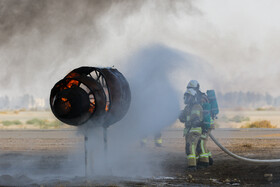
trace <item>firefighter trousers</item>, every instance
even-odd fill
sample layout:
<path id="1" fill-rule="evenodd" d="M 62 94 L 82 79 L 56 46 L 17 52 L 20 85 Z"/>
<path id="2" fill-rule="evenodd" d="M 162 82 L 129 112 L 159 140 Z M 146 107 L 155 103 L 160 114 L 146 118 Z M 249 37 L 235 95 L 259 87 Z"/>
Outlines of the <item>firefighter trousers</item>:
<path id="1" fill-rule="evenodd" d="M 198 162 L 202 164 L 207 165 L 209 164 L 209 156 L 211 156 L 211 154 L 208 150 L 206 144 L 207 144 L 208 134 L 209 133 L 202 133 L 202 131 L 201 127 L 190 128 L 189 134 L 188 132 L 185 137 L 186 142 L 186 146 L 185 148 L 187 156 L 188 164 L 189 167 L 192 167 L 197 165 L 197 161 Z"/>

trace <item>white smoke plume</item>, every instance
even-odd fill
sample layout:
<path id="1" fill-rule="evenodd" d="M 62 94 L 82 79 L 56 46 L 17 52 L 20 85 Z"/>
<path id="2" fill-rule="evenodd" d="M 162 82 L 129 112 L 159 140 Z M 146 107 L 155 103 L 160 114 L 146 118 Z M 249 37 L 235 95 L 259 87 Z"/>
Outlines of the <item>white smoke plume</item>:
<path id="1" fill-rule="evenodd" d="M 157 133 L 163 131 L 165 127 L 171 126 L 176 120 L 180 111 L 180 103 L 182 100 L 183 92 L 179 91 L 176 81 L 176 75 L 187 72 L 187 75 L 179 75 L 180 79 L 184 78 L 187 83 L 189 76 L 193 76 L 202 70 L 203 74 L 199 75 L 201 80 L 210 76 L 204 69 L 203 65 L 199 60 L 192 56 L 179 51 L 159 44 L 156 44 L 145 47 L 125 60 L 130 62 L 122 71 L 129 83 L 131 91 L 131 105 L 127 114 L 122 120 L 108 128 L 108 154 L 106 156 L 103 150 L 103 142 L 102 129 L 94 128 L 90 128 L 85 131 L 81 128 L 82 132 L 86 133 L 89 139 L 88 148 L 89 157 L 93 159 L 93 175 L 110 175 L 122 177 L 151 177 L 160 173 L 164 173 L 161 167 L 161 159 L 156 159 L 152 165 L 150 164 L 153 153 L 146 150 L 140 147 L 141 140 L 146 137 L 153 137 Z M 97 125 L 89 123 L 85 125 L 92 126 Z M 207 69 L 212 69 L 210 65 Z"/>
<path id="2" fill-rule="evenodd" d="M 0 35 L 1 47 L 0 54 L 1 58 L 0 85 L 2 94 L 15 95 L 24 93 L 47 97 L 50 89 L 64 74 L 81 65 L 104 66 L 113 66 L 121 68 L 126 64 L 120 60 L 144 46 L 154 43 L 160 43 L 195 55 L 212 65 L 218 78 L 214 80 L 215 89 L 222 92 L 233 91 L 241 91 L 268 92 L 275 96 L 280 93 L 279 87 L 275 86 L 279 80 L 278 62 L 279 56 L 279 38 L 277 34 L 280 27 L 278 20 L 280 3 L 275 1 L 260 1 L 256 2 L 251 0 L 239 1 L 225 1 L 217 0 L 213 2 L 201 1 L 166 1 L 162 2 L 152 1 L 56 1 L 49 0 L 45 1 L 24 0 L 19 2 L 12 0 L 1 0 L 0 5 Z"/>
<path id="3" fill-rule="evenodd" d="M 2 94 L 15 95 L 26 93 L 47 97 L 50 90 L 57 80 L 61 79 L 65 73 L 79 66 L 85 65 L 98 66 L 111 66 L 120 67 L 126 65 L 120 62 L 116 64 L 117 61 L 124 58 L 140 47 L 149 43 L 152 36 L 147 35 L 150 30 L 143 27 L 143 31 L 134 30 L 134 25 L 140 23 L 146 22 L 147 17 L 140 18 L 139 16 L 154 12 L 149 9 L 153 7 L 161 13 L 171 13 L 177 11 L 177 5 L 169 1 L 159 6 L 148 1 L 82 1 L 41 1 L 25 0 L 20 2 L 11 0 L 12 1 L 1 1 L 0 7 L 1 9 L 0 24 L 1 32 L 0 36 L 1 44 L 0 57 L 1 55 L 1 62 L 0 85 Z M 192 5 L 188 2 L 182 3 L 191 13 L 193 10 Z"/>

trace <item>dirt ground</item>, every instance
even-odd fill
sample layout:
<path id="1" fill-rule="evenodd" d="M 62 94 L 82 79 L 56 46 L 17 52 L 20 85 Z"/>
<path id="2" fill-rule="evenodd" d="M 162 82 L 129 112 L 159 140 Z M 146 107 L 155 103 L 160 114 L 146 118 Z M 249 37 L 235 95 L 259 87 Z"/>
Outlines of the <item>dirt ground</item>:
<path id="1" fill-rule="evenodd" d="M 139 152 L 149 152 L 150 156 L 147 162 L 153 167 L 160 163 L 160 171 L 155 170 L 153 176 L 147 177 L 140 176 L 136 177 L 101 176 L 91 177 L 86 180 L 83 175 L 67 175 L 63 176 L 61 168 L 68 164 L 67 172 L 78 170 L 84 168 L 75 168 L 69 155 L 74 154 L 73 148 L 79 146 L 82 151 L 83 138 L 75 135 L 73 131 L 39 131 L 0 131 L 0 144 L 1 148 L 0 161 L 0 185 L 5 186 L 99 186 L 200 186 L 280 186 L 280 164 L 256 164 L 241 162 L 230 157 L 223 152 L 211 141 L 207 142 L 214 158 L 214 165 L 204 169 L 200 169 L 195 172 L 191 172 L 187 170 L 187 161 L 184 152 L 184 141 L 181 131 L 167 130 L 163 132 L 163 147 L 155 147 L 151 137 L 145 147 L 136 146 L 135 150 Z M 279 132 L 265 132 L 261 135 L 254 133 L 248 137 L 239 136 L 243 132 L 234 132 L 233 137 L 222 136 L 231 131 L 216 130 L 215 135 L 219 141 L 230 150 L 237 154 L 251 158 L 268 159 L 276 158 L 280 157 L 280 141 Z"/>

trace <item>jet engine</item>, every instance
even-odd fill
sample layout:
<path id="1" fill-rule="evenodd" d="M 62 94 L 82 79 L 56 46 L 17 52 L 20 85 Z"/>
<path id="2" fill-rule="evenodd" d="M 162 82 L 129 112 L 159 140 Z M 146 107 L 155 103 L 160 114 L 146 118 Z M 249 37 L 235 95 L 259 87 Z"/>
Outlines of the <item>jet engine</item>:
<path id="1" fill-rule="evenodd" d="M 51 90 L 50 99 L 50 104 L 53 114 L 61 121 L 67 124 L 75 126 L 79 126 L 89 121 L 91 126 L 102 126 L 106 128 L 120 120 L 124 117 L 127 112 L 130 105 L 131 98 L 131 94 L 128 82 L 122 74 L 117 69 L 113 68 L 85 67 L 82 67 L 75 69 L 69 73 L 61 80 L 57 82 Z"/>

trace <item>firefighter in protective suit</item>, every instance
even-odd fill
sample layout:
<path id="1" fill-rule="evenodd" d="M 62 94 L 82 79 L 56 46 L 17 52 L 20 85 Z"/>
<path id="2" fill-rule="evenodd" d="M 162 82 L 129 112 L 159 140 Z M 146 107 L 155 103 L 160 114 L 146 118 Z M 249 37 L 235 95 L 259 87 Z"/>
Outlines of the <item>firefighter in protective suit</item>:
<path id="1" fill-rule="evenodd" d="M 204 103 L 209 103 L 207 96 L 199 90 L 199 84 L 196 80 L 191 80 L 187 86 L 187 90 L 184 95 L 184 102 L 186 106 L 179 116 L 179 120 L 185 124 L 184 134 L 186 142 L 186 146 L 185 148 L 187 156 L 189 170 L 196 170 L 197 166 L 201 168 L 202 167 L 206 167 L 213 164 L 213 160 L 212 157 L 211 152 L 209 152 L 206 146 L 207 141 L 210 130 L 214 128 L 213 123 L 211 124 L 211 128 L 206 128 L 203 119 L 204 112 L 203 107 Z"/>

